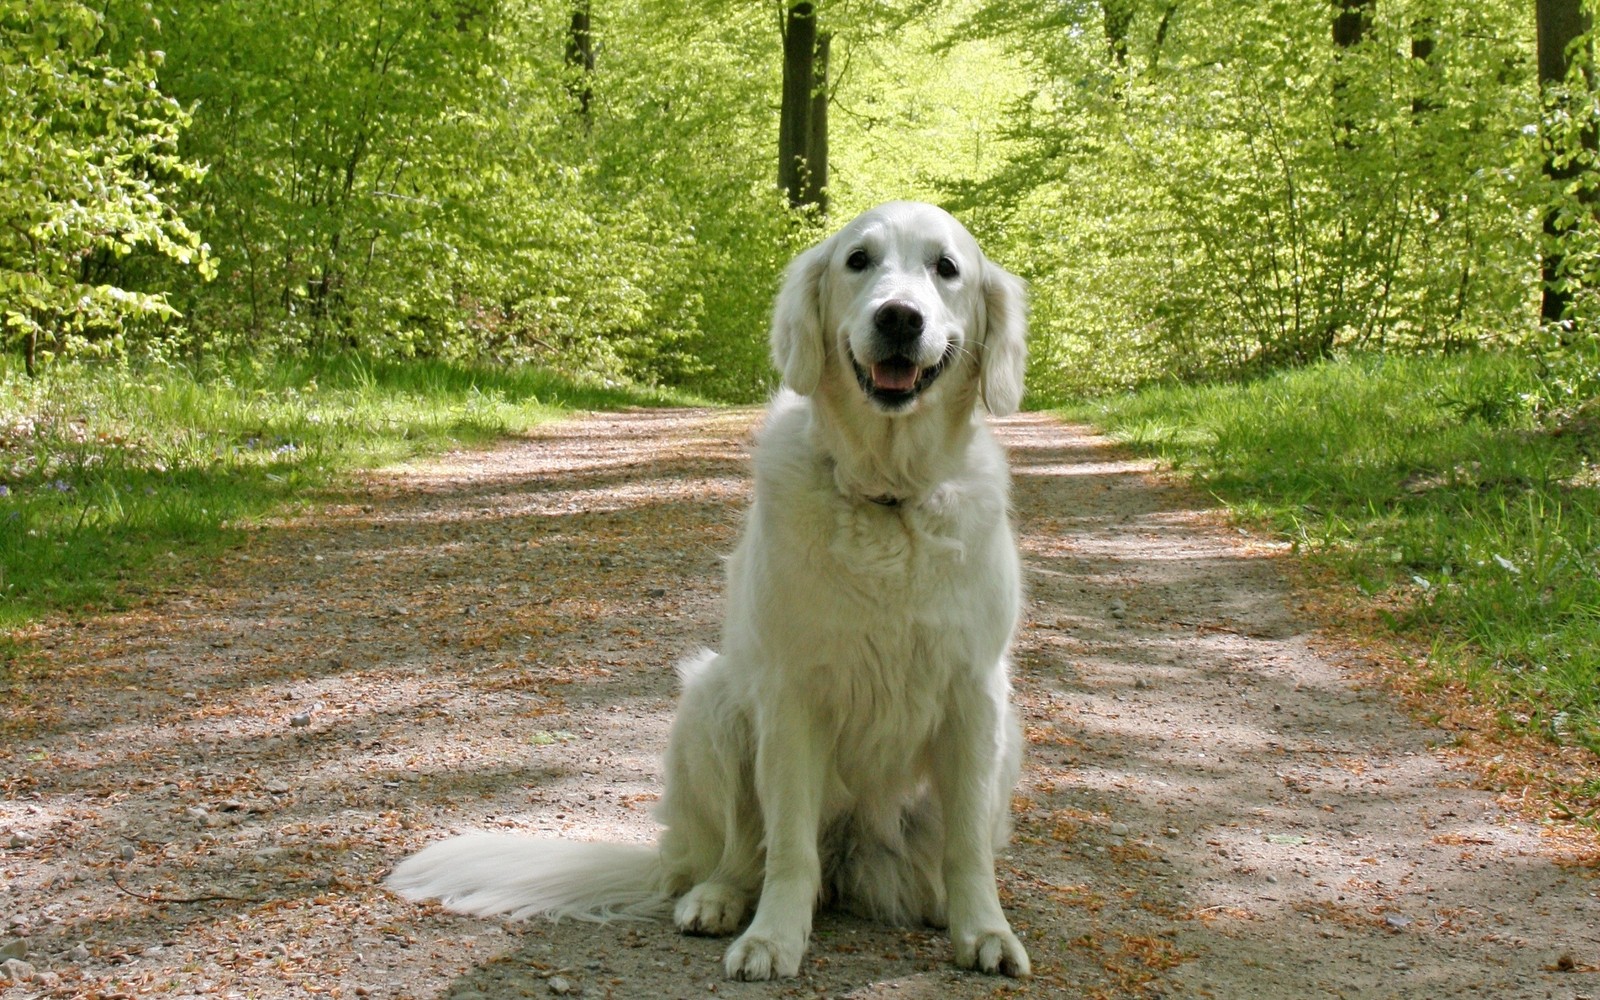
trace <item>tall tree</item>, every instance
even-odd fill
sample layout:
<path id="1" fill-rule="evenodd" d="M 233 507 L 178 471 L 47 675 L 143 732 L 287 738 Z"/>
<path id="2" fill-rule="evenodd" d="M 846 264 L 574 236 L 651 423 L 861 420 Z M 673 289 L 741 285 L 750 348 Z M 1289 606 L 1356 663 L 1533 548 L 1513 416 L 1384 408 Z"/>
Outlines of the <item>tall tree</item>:
<path id="1" fill-rule="evenodd" d="M 565 61 L 573 76 L 568 85 L 568 89 L 578 104 L 580 117 L 586 128 L 590 122 L 590 107 L 593 95 L 592 78 L 595 64 L 589 0 L 577 0 L 573 3 L 565 53 Z"/>
<path id="2" fill-rule="evenodd" d="M 1129 34 L 1134 18 L 1136 9 L 1131 0 L 1103 0 L 1103 26 L 1110 59 L 1117 70 L 1126 68 L 1128 58 Z"/>
<path id="3" fill-rule="evenodd" d="M 829 104 L 828 73 L 832 34 L 822 33 L 816 38 L 813 79 L 809 113 L 807 143 L 807 167 L 803 197 L 803 203 L 816 206 L 822 213 L 827 211 L 828 158 L 829 152 L 828 109 Z"/>
<path id="4" fill-rule="evenodd" d="M 1334 0 L 1334 15 L 1332 21 L 1332 38 L 1340 60 L 1349 51 L 1360 45 L 1370 30 L 1377 0 Z M 1347 145 L 1352 142 L 1352 133 L 1358 126 L 1349 107 L 1349 75 L 1341 65 L 1336 69 L 1333 84 L 1333 94 L 1335 106 L 1335 127 L 1340 135 L 1340 143 Z"/>
<path id="5" fill-rule="evenodd" d="M 1577 179 L 1584 168 L 1569 135 L 1552 123 L 1566 119 L 1574 104 L 1564 90 L 1578 55 L 1581 67 L 1587 72 L 1590 53 L 1573 51 L 1580 39 L 1586 39 L 1593 22 L 1582 0 L 1536 0 L 1537 76 L 1546 103 L 1543 170 L 1557 190 L 1544 212 L 1543 228 L 1546 239 L 1542 257 L 1542 281 L 1541 318 L 1550 324 L 1568 321 L 1573 294 L 1562 244 L 1573 223 L 1561 205 L 1563 191 Z M 1597 143 L 1593 127 L 1583 127 L 1578 138 L 1579 147 L 1592 153 Z M 1592 201 L 1592 197 L 1581 197 L 1582 202 Z"/>
<path id="6" fill-rule="evenodd" d="M 779 130 L 779 184 L 785 190 L 791 207 L 823 207 L 822 187 L 826 180 L 827 120 L 825 104 L 819 110 L 817 101 L 827 101 L 826 66 L 830 35 L 818 37 L 814 5 L 804 0 L 787 8 L 783 26 L 783 67 Z"/>
<path id="7" fill-rule="evenodd" d="M 1421 16 L 1413 22 L 1410 46 L 1411 57 L 1425 66 L 1431 65 L 1437 45 L 1437 24 L 1432 16 Z M 1414 116 L 1421 116 L 1434 108 L 1434 102 L 1427 94 L 1419 92 L 1413 95 L 1411 107 Z"/>

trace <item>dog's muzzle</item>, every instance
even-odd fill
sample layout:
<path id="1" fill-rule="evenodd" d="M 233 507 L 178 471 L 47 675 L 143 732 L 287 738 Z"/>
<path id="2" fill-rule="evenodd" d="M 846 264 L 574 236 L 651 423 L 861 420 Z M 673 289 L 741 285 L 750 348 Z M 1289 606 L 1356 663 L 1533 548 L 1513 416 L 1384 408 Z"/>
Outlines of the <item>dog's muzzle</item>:
<path id="1" fill-rule="evenodd" d="M 930 366 L 922 366 L 909 357 L 924 331 L 924 316 L 913 304 L 899 300 L 890 300 L 879 307 L 874 316 L 875 345 L 884 349 L 884 357 L 865 365 L 852 355 L 851 362 L 859 384 L 868 397 L 885 409 L 893 411 L 905 408 L 941 374 L 955 354 L 956 344 L 952 341 L 937 362 Z"/>

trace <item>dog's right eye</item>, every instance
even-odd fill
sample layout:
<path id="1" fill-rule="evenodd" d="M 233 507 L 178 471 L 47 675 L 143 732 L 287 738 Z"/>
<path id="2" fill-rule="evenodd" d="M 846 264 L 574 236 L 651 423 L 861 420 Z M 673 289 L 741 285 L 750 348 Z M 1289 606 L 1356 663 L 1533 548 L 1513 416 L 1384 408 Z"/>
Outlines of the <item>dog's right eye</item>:
<path id="1" fill-rule="evenodd" d="M 845 262 L 848 269 L 859 272 L 865 270 L 870 264 L 870 257 L 864 249 L 857 248 L 850 253 Z"/>

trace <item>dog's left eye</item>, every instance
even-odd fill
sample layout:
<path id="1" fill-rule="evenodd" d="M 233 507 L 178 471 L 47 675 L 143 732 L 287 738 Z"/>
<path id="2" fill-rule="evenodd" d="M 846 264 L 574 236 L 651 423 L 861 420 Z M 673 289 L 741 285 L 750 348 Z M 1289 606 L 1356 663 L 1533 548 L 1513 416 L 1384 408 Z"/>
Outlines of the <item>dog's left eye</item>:
<path id="1" fill-rule="evenodd" d="M 846 267 L 853 271 L 863 271 L 870 265 L 870 257 L 864 249 L 857 248 L 850 253 L 846 259 Z"/>
<path id="2" fill-rule="evenodd" d="M 952 258 L 948 256 L 941 256 L 936 263 L 935 268 L 937 274 L 942 278 L 949 279 L 957 277 L 960 272 L 958 266 Z"/>

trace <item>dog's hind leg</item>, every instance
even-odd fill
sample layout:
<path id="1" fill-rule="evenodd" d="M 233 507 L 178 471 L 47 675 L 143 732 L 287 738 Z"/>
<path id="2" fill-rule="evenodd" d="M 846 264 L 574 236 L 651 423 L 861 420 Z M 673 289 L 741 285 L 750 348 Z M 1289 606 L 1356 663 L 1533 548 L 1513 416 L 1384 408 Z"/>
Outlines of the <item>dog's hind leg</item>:
<path id="1" fill-rule="evenodd" d="M 747 727 L 729 703 L 718 656 L 707 652 L 679 667 L 686 683 L 666 756 L 666 790 L 656 816 L 666 828 L 660 845 L 667 868 L 676 875 L 674 891 L 682 894 L 674 908 L 674 922 L 683 933 L 702 935 L 731 935 L 742 924 L 761 882 L 761 819 L 751 783 L 749 760 L 753 756 Z"/>
<path id="2" fill-rule="evenodd" d="M 756 819 L 759 814 L 747 778 L 735 789 L 727 789 L 727 799 L 721 803 L 721 823 L 714 827 L 708 823 L 697 824 L 702 847 L 720 841 L 721 854 L 714 867 L 695 884 L 678 900 L 674 910 L 674 922 L 683 933 L 719 936 L 733 933 L 745 919 L 760 883 L 761 835 Z M 704 808 L 713 809 L 720 804 L 702 800 Z"/>

